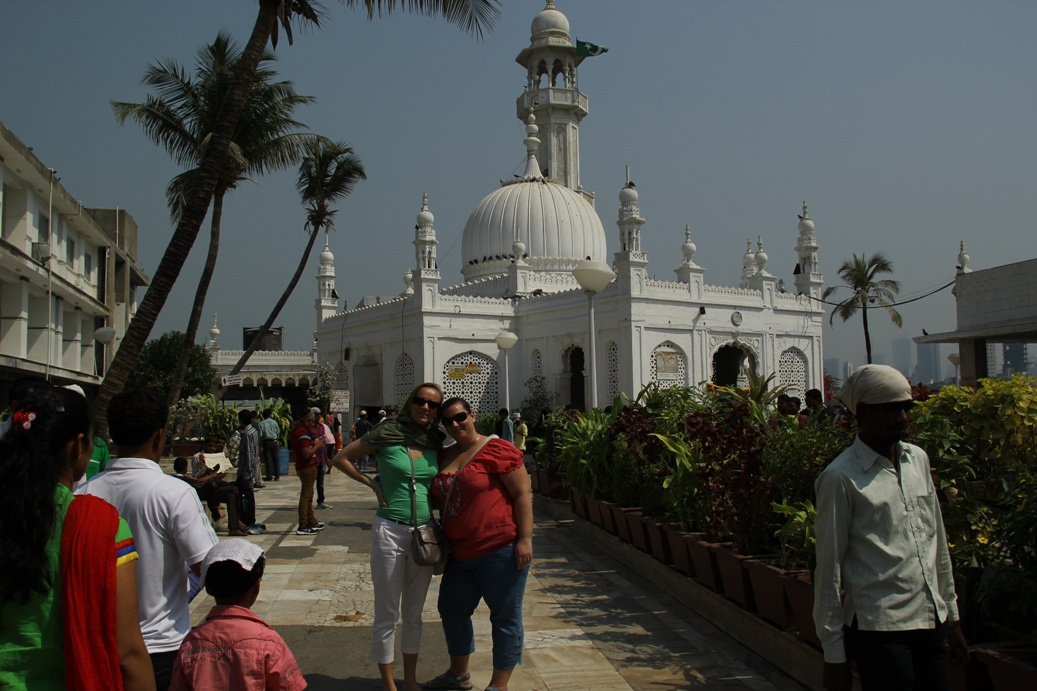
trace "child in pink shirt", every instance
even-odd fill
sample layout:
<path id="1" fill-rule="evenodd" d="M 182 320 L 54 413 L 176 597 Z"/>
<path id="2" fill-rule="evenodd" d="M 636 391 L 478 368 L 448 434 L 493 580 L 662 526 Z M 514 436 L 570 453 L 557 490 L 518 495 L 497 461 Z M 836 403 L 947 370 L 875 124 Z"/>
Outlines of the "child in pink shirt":
<path id="1" fill-rule="evenodd" d="M 229 538 L 212 547 L 202 562 L 201 578 L 206 590 L 217 603 L 208 614 L 204 623 L 193 629 L 183 641 L 173 671 L 171 691 L 183 689 L 231 689 L 244 691 L 274 689 L 292 691 L 306 688 L 306 682 L 292 653 L 280 635 L 250 609 L 258 597 L 266 556 L 257 545 L 240 538 Z"/>

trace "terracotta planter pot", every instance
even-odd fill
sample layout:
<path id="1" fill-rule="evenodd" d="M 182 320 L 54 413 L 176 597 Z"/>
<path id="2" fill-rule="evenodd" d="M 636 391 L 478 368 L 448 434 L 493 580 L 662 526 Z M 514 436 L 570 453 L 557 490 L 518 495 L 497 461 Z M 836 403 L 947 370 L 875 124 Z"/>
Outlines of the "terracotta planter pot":
<path id="1" fill-rule="evenodd" d="M 807 571 L 789 572 L 784 579 L 784 592 L 792 614 L 795 629 L 802 640 L 820 649 L 821 644 L 816 632 L 812 613 L 814 598 L 814 589 L 812 584 L 800 579 L 799 575 L 809 575 Z"/>
<path id="2" fill-rule="evenodd" d="M 665 529 L 665 524 L 651 517 L 646 517 L 644 521 L 649 541 L 649 548 L 648 553 L 656 559 L 665 565 L 672 565 L 673 561 L 668 536 Z"/>
<path id="3" fill-rule="evenodd" d="M 719 569 L 716 555 L 711 548 L 716 544 L 704 541 L 697 536 L 684 538 L 689 552 L 696 580 L 702 585 L 720 594 L 724 594 L 724 586 Z"/>
<path id="4" fill-rule="evenodd" d="M 787 571 L 778 567 L 776 559 L 750 559 L 742 564 L 747 572 L 751 583 L 756 605 L 756 611 L 766 620 L 774 624 L 783 630 L 790 630 L 793 625 L 792 616 L 785 598 L 784 589 L 784 577 Z"/>
<path id="5" fill-rule="evenodd" d="M 196 453 L 203 450 L 203 444 L 200 442 L 178 442 L 170 445 L 170 455 L 177 457 L 181 456 L 189 458 Z"/>
<path id="6" fill-rule="evenodd" d="M 540 470 L 535 468 L 530 471 L 530 481 L 532 490 L 537 493 L 540 493 Z"/>
<path id="7" fill-rule="evenodd" d="M 617 535 L 617 531 L 615 522 L 612 511 L 613 504 L 615 503 L 600 499 L 598 501 L 600 509 L 603 529 L 613 535 Z"/>
<path id="8" fill-rule="evenodd" d="M 687 576 L 694 577 L 695 573 L 691 560 L 685 537 L 693 534 L 683 532 L 679 527 L 673 524 L 665 524 L 662 528 L 670 554 L 670 562 L 677 571 Z"/>
<path id="9" fill-rule="evenodd" d="M 588 514 L 587 503 L 585 498 L 576 486 L 572 485 L 568 485 L 570 504 L 574 513 L 582 518 L 587 518 Z"/>
<path id="10" fill-rule="evenodd" d="M 998 691 L 1031 691 L 1037 687 L 1037 649 L 1033 644 L 1019 643 L 1008 643 L 1001 645 L 984 646 L 974 651 L 973 655 L 985 665 L 994 689 Z"/>
<path id="11" fill-rule="evenodd" d="M 755 600 L 750 579 L 743 563 L 753 556 L 744 555 L 734 551 L 731 543 L 722 543 L 712 546 L 711 550 L 716 558 L 725 596 L 734 601 L 748 611 L 755 611 Z"/>
<path id="12" fill-rule="evenodd" d="M 604 529 L 601 503 L 597 498 L 591 497 L 586 498 L 587 519 L 593 524 L 600 528 Z"/>
<path id="13" fill-rule="evenodd" d="M 639 550 L 646 553 L 650 552 L 649 521 L 654 526 L 654 521 L 649 517 L 644 516 L 643 511 L 639 510 L 635 512 L 628 512 L 627 519 L 631 535 L 631 544 Z"/>
<path id="14" fill-rule="evenodd" d="M 626 514 L 628 510 L 613 502 L 610 507 L 614 524 L 614 534 L 618 536 L 621 541 L 629 544 L 631 541 L 630 529 Z"/>
<path id="15" fill-rule="evenodd" d="M 568 499 L 568 493 L 564 486 L 564 480 L 561 474 L 544 470 L 541 479 L 541 493 L 553 499 Z"/>

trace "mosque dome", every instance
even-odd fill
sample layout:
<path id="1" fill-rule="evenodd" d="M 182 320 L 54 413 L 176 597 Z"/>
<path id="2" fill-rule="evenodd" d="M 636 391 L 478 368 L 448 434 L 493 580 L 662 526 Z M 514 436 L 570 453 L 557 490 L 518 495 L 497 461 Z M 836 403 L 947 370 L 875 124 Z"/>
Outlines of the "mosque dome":
<path id="1" fill-rule="evenodd" d="M 636 203 L 640 199 L 633 183 L 628 181 L 626 185 L 621 190 L 619 194 L 619 200 L 621 204 Z"/>
<path id="2" fill-rule="evenodd" d="M 577 261 L 588 258 L 599 263 L 606 259 L 606 237 L 602 223 L 594 209 L 581 194 L 563 185 L 549 181 L 542 176 L 535 155 L 538 144 L 536 118 L 531 113 L 527 119 L 526 134 L 527 161 L 524 175 L 507 182 L 483 199 L 469 217 L 462 237 L 462 273 L 467 281 L 505 273 L 512 260 L 516 240 L 525 245 L 527 256 L 526 261 L 536 270 L 569 273 Z"/>
<path id="3" fill-rule="evenodd" d="M 539 41 L 554 39 L 564 39 L 563 44 L 568 44 L 570 36 L 569 32 L 570 28 L 568 20 L 564 14 L 557 10 L 552 0 L 548 0 L 545 9 L 535 16 L 531 25 L 531 43 L 535 44 Z"/>
<path id="4" fill-rule="evenodd" d="M 434 222 L 434 215 L 429 211 L 428 204 L 428 196 L 426 192 L 423 196 L 422 208 L 419 212 L 416 218 L 416 223 L 420 226 L 432 226 Z"/>
<path id="5" fill-rule="evenodd" d="M 320 262 L 323 264 L 330 264 L 334 262 L 334 255 L 331 251 L 327 244 L 325 248 L 320 254 Z"/>

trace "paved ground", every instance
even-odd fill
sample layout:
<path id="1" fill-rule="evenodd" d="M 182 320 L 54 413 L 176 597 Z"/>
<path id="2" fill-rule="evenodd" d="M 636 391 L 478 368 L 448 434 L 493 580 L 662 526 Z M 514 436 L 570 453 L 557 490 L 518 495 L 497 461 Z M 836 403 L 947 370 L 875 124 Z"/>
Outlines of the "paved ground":
<path id="1" fill-rule="evenodd" d="M 703 686 L 738 689 L 800 689 L 804 688 L 685 607 L 596 549 L 568 525 L 537 513 L 533 562 L 524 602 L 525 647 L 523 664 L 517 668 L 509 686 L 514 691 L 683 689 Z M 327 478 L 327 500 L 335 508 L 315 513 L 328 527 L 316 537 L 295 535 L 299 482 L 292 474 L 256 493 L 258 520 L 267 524 L 268 534 L 248 537 L 267 551 L 268 563 L 255 611 L 279 631 L 296 655 L 312 689 L 380 689 L 377 669 L 367 658 L 373 595 L 369 572 L 370 525 L 375 509 L 371 492 L 336 471 Z M 447 667 L 447 656 L 436 606 L 440 578 L 435 577 L 426 602 L 419 679 L 431 678 Z M 477 651 L 472 657 L 473 683 L 480 689 L 488 682 L 491 668 L 488 612 L 482 607 L 476 618 Z M 192 604 L 193 623 L 199 623 L 214 602 L 203 592 Z M 402 682 L 401 664 L 396 677 Z"/>

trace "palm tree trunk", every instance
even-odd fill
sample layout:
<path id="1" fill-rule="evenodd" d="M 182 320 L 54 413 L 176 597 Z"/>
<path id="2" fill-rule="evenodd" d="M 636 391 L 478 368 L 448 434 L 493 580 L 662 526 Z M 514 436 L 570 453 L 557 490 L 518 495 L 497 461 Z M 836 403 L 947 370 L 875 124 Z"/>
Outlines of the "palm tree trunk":
<path id="1" fill-rule="evenodd" d="M 869 326 L 867 304 L 865 300 L 861 308 L 864 333 L 865 340 L 867 364 L 872 364 L 872 350 Z"/>
<path id="2" fill-rule="evenodd" d="M 110 399 L 124 388 L 136 359 L 148 338 L 190 252 L 212 199 L 219 174 L 224 168 L 231 142 L 257 68 L 276 21 L 279 0 L 259 0 L 260 7 L 252 33 L 235 69 L 235 76 L 214 129 L 208 150 L 199 167 L 180 219 L 146 293 L 128 327 L 94 402 L 97 430 L 103 434 L 107 432 L 107 410 Z"/>
<path id="3" fill-rule="evenodd" d="M 231 371 L 230 375 L 238 374 L 258 347 L 262 339 L 267 333 L 297 285 L 304 271 L 319 231 L 321 227 L 315 226 L 312 230 L 303 254 L 295 272 L 284 292 L 248 348 L 239 359 Z M 216 393 L 216 399 L 221 400 L 228 387 L 221 387 Z"/>
<path id="4" fill-rule="evenodd" d="M 215 268 L 219 249 L 223 201 L 226 189 L 220 187 L 215 190 L 213 198 L 211 216 L 210 242 L 203 270 L 200 277 L 177 365 L 173 375 L 167 403 L 172 407 L 179 399 L 182 390 L 202 315 L 207 294 Z"/>

